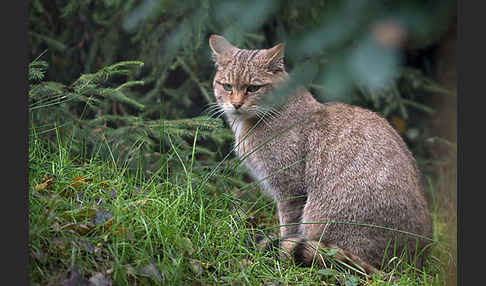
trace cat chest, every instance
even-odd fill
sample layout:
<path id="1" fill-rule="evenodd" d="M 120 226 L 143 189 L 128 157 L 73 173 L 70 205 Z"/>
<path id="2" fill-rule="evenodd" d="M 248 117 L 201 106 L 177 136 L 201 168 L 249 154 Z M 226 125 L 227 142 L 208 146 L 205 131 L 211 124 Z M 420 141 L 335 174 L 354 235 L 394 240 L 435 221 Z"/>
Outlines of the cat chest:
<path id="1" fill-rule="evenodd" d="M 253 144 L 246 140 L 236 140 L 235 143 L 235 149 L 238 156 L 244 165 L 248 168 L 252 175 L 255 180 L 263 180 L 270 174 L 272 167 L 268 165 L 266 153 L 267 155 L 271 150 L 266 146 L 258 146 L 258 144 Z"/>
<path id="2" fill-rule="evenodd" d="M 278 138 L 267 143 L 264 136 L 256 137 L 249 137 L 243 140 L 235 141 L 237 155 L 249 171 L 253 180 L 258 182 L 263 189 L 273 197 L 283 184 L 288 184 L 294 181 L 299 181 L 300 172 L 297 170 L 299 166 L 293 166 L 293 162 L 298 161 L 297 151 L 285 140 Z"/>
<path id="3" fill-rule="evenodd" d="M 271 180 L 272 176 L 272 168 L 267 163 L 262 153 L 264 147 L 256 151 L 252 152 L 250 146 L 249 146 L 243 142 L 236 148 L 238 156 L 243 163 L 249 171 L 250 175 L 254 181 L 259 183 L 260 187 L 273 196 L 274 192 L 272 186 Z"/>

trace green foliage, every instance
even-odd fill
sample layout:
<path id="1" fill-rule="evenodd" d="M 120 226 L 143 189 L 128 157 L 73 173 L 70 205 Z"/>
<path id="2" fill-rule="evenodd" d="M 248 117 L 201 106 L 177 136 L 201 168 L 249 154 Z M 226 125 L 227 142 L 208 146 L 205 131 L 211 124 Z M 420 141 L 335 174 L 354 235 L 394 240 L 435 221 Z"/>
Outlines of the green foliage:
<path id="1" fill-rule="evenodd" d="M 29 64 L 29 82 L 41 81 L 43 80 L 45 76 L 45 72 L 48 66 L 48 63 L 44 61 L 36 61 Z"/>

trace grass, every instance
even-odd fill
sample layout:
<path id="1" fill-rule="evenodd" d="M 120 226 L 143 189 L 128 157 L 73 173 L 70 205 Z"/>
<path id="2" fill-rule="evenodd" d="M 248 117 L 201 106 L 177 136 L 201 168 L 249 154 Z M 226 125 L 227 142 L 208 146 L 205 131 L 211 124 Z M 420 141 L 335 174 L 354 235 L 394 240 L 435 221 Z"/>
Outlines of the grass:
<path id="1" fill-rule="evenodd" d="M 143 170 L 131 172 L 114 158 L 107 160 L 94 152 L 88 157 L 74 155 L 72 138 L 60 136 L 55 130 L 55 144 L 51 144 L 37 133 L 34 125 L 30 129 L 29 154 L 29 234 L 30 281 L 32 285 L 58 285 L 69 281 L 80 284 L 89 280 L 97 286 L 96 281 L 110 281 L 115 285 L 341 285 L 445 285 L 455 259 L 454 230 L 449 228 L 450 218 L 446 213 L 454 208 L 442 208 L 436 199 L 432 203 L 436 239 L 440 242 L 434 247 L 423 271 L 406 264 L 403 271 L 394 271 L 395 282 L 381 277 L 363 277 L 346 268 L 332 266 L 328 269 L 308 268 L 298 266 L 291 262 L 282 262 L 263 255 L 249 247 L 246 241 L 248 230 L 256 226 L 261 229 L 278 224 L 274 204 L 258 192 L 247 191 L 240 195 L 232 186 L 230 175 L 219 177 L 221 189 L 217 190 L 197 186 L 195 177 L 202 178 L 211 173 L 195 174 L 192 165 L 194 154 L 189 158 L 182 158 L 174 146 L 169 157 L 183 165 L 183 172 L 172 173 L 169 161 L 150 177 L 145 177 Z M 442 186 L 431 183 L 428 188 L 432 193 Z"/>

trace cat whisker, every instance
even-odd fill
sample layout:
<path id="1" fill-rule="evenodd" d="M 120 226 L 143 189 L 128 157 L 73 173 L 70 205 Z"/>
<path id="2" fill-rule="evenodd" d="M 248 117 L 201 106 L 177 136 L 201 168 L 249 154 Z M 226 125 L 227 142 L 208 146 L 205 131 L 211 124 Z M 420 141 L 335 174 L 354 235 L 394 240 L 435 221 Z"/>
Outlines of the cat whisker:
<path id="1" fill-rule="evenodd" d="M 260 112 L 265 116 L 267 120 L 269 119 L 273 120 L 277 120 L 279 118 L 277 118 L 279 114 L 278 111 L 277 111 L 272 108 L 259 107 L 259 112 Z"/>
<path id="2" fill-rule="evenodd" d="M 271 107 L 265 109 L 270 113 L 268 114 L 270 114 L 276 117 L 280 116 L 281 115 L 279 111 L 275 108 Z"/>
<path id="3" fill-rule="evenodd" d="M 219 111 L 220 110 L 221 110 L 220 106 L 218 105 L 212 105 L 210 106 L 205 109 L 204 109 L 202 113 L 205 114 L 209 114 L 210 118 L 211 117 L 211 113 L 212 114 Z"/>
<path id="4" fill-rule="evenodd" d="M 216 103 L 207 104 L 210 106 L 205 109 L 204 113 L 208 114 L 209 117 L 214 118 L 219 118 L 226 113 L 226 110 Z"/>
<path id="5" fill-rule="evenodd" d="M 224 113 L 224 110 L 218 109 L 211 111 L 209 114 L 210 117 L 213 117 L 220 114 Z"/>
<path id="6" fill-rule="evenodd" d="M 265 112 L 261 112 L 263 111 L 257 109 L 256 112 L 256 116 L 263 121 L 263 123 L 269 127 L 271 127 L 271 125 L 269 124 L 267 119 L 266 116 Z"/>
<path id="7" fill-rule="evenodd" d="M 206 113 L 211 113 L 217 110 L 218 110 L 220 109 L 216 107 L 212 107 L 207 109 L 203 112 Z"/>
<path id="8" fill-rule="evenodd" d="M 217 115 L 215 118 L 217 119 L 222 117 L 225 113 L 225 111 L 224 110 L 220 110 L 219 113 L 217 111 L 214 115 L 218 114 Z"/>
<path id="9" fill-rule="evenodd" d="M 273 117 L 272 116 L 272 115 L 268 109 L 263 107 L 262 106 L 259 110 L 264 116 L 269 117 L 273 119 L 275 118 Z"/>
<path id="10" fill-rule="evenodd" d="M 276 120 L 278 120 L 279 116 L 280 118 L 280 113 L 276 112 L 271 112 L 270 111 L 269 116 Z"/>
<path id="11" fill-rule="evenodd" d="M 205 109 L 207 109 L 217 106 L 215 107 L 219 107 L 219 106 L 218 104 L 213 102 L 214 103 L 209 103 L 204 106 Z"/>
<path id="12" fill-rule="evenodd" d="M 247 109 L 248 112 L 255 114 L 255 116 L 259 119 L 259 123 L 261 121 L 265 121 L 264 114 L 260 109 L 258 106 L 252 106 Z"/>

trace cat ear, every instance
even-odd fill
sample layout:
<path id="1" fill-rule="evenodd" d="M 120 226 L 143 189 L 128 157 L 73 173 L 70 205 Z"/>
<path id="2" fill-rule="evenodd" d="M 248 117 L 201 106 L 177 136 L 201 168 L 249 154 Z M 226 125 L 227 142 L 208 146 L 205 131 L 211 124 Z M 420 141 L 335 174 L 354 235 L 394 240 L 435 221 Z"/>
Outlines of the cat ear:
<path id="1" fill-rule="evenodd" d="M 216 64 L 222 64 L 229 53 L 236 48 L 227 41 L 224 37 L 214 34 L 210 36 L 209 41 L 209 45 L 212 51 L 213 59 L 214 59 Z"/>
<path id="2" fill-rule="evenodd" d="M 282 71 L 284 71 L 284 51 L 285 45 L 282 43 L 279 44 L 271 48 L 266 50 L 266 59 L 265 63 L 268 69 L 273 72 Z"/>

